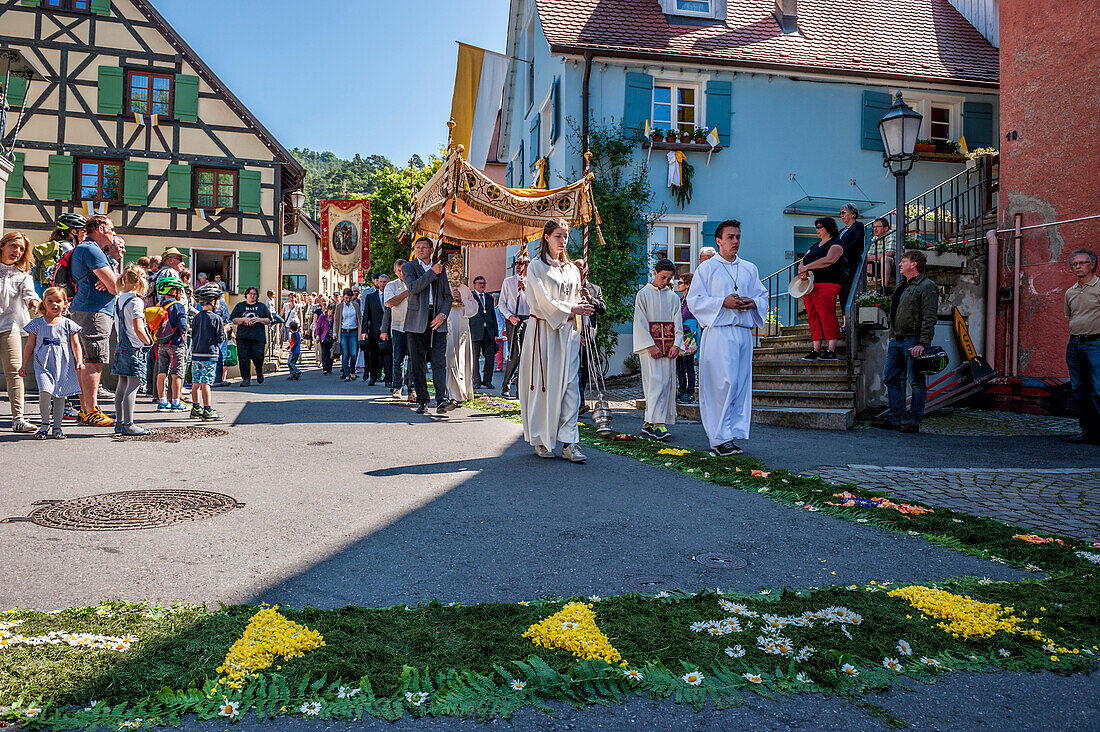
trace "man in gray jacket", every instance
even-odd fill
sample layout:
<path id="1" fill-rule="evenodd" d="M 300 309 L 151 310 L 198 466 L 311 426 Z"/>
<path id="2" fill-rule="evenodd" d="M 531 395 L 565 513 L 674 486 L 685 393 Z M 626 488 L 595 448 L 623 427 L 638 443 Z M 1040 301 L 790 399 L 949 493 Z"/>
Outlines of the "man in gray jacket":
<path id="1" fill-rule="evenodd" d="M 915 361 L 932 344 L 937 316 L 939 293 L 937 285 L 925 276 L 926 255 L 917 249 L 904 252 L 899 268 L 903 279 L 892 295 L 891 312 L 891 326 L 883 377 L 889 394 L 889 409 L 885 417 L 874 422 L 874 426 L 909 433 L 919 433 L 919 422 L 923 416 L 927 391 L 925 374 L 916 370 Z M 906 392 L 905 381 L 907 371 L 912 391 L 909 413 L 905 411 Z"/>
<path id="2" fill-rule="evenodd" d="M 429 400 L 426 376 L 427 365 L 430 360 L 437 405 L 437 413 L 442 414 L 457 408 L 457 404 L 447 397 L 446 347 L 447 319 L 453 299 L 443 262 L 432 263 L 433 242 L 425 236 L 415 242 L 416 257 L 402 267 L 403 278 L 408 290 L 405 329 L 408 348 L 410 374 L 416 396 L 418 414 L 426 413 Z"/>

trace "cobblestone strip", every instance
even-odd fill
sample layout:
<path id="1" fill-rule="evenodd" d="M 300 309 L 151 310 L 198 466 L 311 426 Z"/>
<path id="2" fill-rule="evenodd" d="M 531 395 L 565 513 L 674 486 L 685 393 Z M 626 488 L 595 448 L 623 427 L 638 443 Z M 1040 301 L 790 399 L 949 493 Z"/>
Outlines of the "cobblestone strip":
<path id="1" fill-rule="evenodd" d="M 856 483 L 862 488 L 887 491 L 893 496 L 990 517 L 1040 532 L 1061 534 L 1091 541 L 1100 540 L 1100 470 L 1074 469 L 1029 470 L 976 468 L 909 468 L 893 466 L 849 465 L 843 467 L 823 466 L 819 472 L 825 478 L 835 483 Z"/>

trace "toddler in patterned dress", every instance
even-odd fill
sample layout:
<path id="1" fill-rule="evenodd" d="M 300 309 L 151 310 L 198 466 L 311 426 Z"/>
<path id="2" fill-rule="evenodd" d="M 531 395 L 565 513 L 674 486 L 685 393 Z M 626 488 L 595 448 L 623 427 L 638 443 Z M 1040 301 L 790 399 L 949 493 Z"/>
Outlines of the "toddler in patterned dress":
<path id="1" fill-rule="evenodd" d="M 39 390 L 40 406 L 42 423 L 35 435 L 35 439 L 47 439 L 52 421 L 52 436 L 56 439 L 64 439 L 65 435 L 61 428 L 65 398 L 81 391 L 76 373 L 85 369 L 81 347 L 77 334 L 81 329 L 75 322 L 63 316 L 67 301 L 64 291 L 56 286 L 45 290 L 38 309 L 39 315 L 23 328 L 28 334 L 18 375 L 26 377 L 28 364 L 32 364 Z"/>

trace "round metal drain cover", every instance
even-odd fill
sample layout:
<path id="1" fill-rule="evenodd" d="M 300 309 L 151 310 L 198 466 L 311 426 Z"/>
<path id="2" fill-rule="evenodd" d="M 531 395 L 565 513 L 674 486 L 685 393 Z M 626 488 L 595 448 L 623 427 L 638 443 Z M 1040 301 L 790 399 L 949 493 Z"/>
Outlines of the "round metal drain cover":
<path id="1" fill-rule="evenodd" d="M 34 505 L 41 507 L 32 510 L 28 516 L 3 519 L 0 523 L 29 522 L 49 528 L 80 531 L 104 531 L 158 528 L 186 522 L 210 518 L 244 506 L 231 497 L 220 493 L 194 490 L 152 489 L 101 494 L 65 500 L 36 501 Z"/>
<path id="2" fill-rule="evenodd" d="M 633 576 L 625 578 L 624 583 L 628 586 L 636 590 L 646 592 L 657 590 L 665 589 L 670 586 L 671 578 L 660 576 L 640 575 L 642 576 Z"/>
<path id="3" fill-rule="evenodd" d="M 720 569 L 741 569 L 747 567 L 747 561 L 740 557 L 732 555 L 709 552 L 694 556 L 693 560 L 702 565 L 709 568 Z"/>
<path id="4" fill-rule="evenodd" d="M 113 439 L 119 442 L 139 441 L 148 442 L 167 442 L 172 443 L 184 440 L 209 438 L 214 437 L 222 437 L 230 434 L 226 430 L 208 427 L 194 426 L 149 428 L 149 435 L 134 435 L 114 434 Z"/>

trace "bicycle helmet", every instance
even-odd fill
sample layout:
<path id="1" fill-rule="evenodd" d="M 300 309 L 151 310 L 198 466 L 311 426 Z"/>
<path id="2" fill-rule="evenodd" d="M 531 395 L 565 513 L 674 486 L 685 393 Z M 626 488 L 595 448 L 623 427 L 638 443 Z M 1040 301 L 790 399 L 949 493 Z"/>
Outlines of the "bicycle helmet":
<path id="1" fill-rule="evenodd" d="M 169 294 L 174 290 L 182 290 L 186 287 L 183 281 L 179 276 L 173 272 L 169 272 L 163 276 L 157 281 L 156 286 L 157 293 L 163 295 Z"/>
<path id="2" fill-rule="evenodd" d="M 62 231 L 67 231 L 86 228 L 87 224 L 87 219 L 82 215 L 78 213 L 64 213 L 57 219 L 56 228 Z"/>
<path id="3" fill-rule="evenodd" d="M 221 298 L 223 292 L 217 284 L 211 282 L 197 289 L 194 293 L 196 300 L 200 303 L 214 302 Z"/>
<path id="4" fill-rule="evenodd" d="M 914 367 L 919 373 L 935 375 L 941 372 L 947 368 L 949 362 L 949 358 L 947 352 L 942 347 L 934 346 L 924 350 L 920 356 L 914 358 Z"/>

